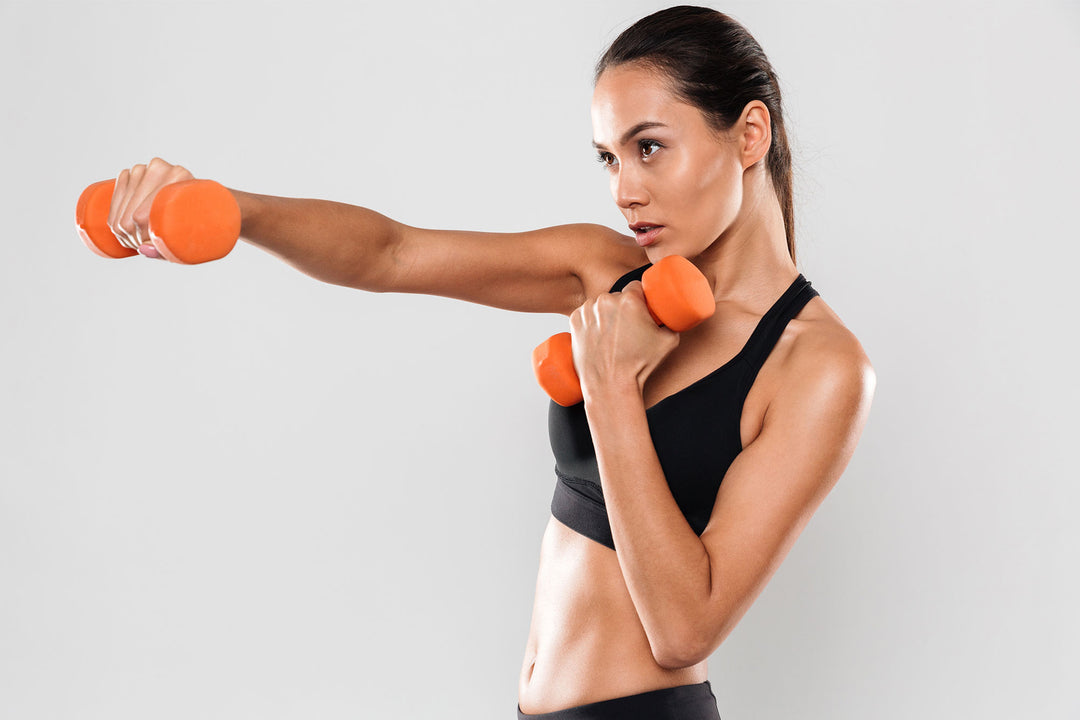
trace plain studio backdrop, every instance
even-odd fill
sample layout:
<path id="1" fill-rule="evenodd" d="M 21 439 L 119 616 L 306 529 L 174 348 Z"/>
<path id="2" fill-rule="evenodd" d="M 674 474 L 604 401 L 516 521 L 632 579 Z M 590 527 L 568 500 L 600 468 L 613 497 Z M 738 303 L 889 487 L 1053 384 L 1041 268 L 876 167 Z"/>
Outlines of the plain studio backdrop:
<path id="1" fill-rule="evenodd" d="M 231 187 L 271 195 L 330 199 L 369 207 L 414 226 L 500 231 L 591 221 L 626 230 L 590 144 L 591 67 L 605 46 L 631 22 L 665 5 L 653 2 L 268 3 L 264 2 L 0 2 L 0 189 L 7 254 L 0 266 L 0 717 L 21 720 L 152 718 L 513 718 L 554 477 L 546 433 L 547 400 L 533 380 L 529 353 L 540 340 L 567 327 L 565 317 L 513 313 L 441 298 L 362 292 L 317 282 L 246 242 L 218 263 L 187 267 L 139 258 L 110 262 L 87 252 L 74 231 L 74 203 L 85 186 L 158 155 Z M 798 266 L 864 345 L 879 377 L 872 413 L 853 461 L 763 594 L 709 663 L 723 719 L 1078 718 L 1080 552 L 1075 363 L 1080 15 L 1076 2 L 1029 2 L 735 2 L 715 6 L 743 22 L 762 44 L 780 76 L 795 157 Z"/>

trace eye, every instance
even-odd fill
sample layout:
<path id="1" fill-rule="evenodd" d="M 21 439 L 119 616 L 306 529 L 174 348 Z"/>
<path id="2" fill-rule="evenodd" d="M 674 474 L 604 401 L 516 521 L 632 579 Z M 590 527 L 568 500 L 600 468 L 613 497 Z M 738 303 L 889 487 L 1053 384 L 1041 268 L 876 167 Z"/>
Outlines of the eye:
<path id="1" fill-rule="evenodd" d="M 652 140 L 644 139 L 637 142 L 642 159 L 647 159 L 655 154 L 656 150 L 663 147 L 662 143 Z M 615 157 L 612 153 L 605 151 L 600 151 L 595 159 L 603 166 L 610 169 L 616 165 L 617 161 Z"/>
<path id="2" fill-rule="evenodd" d="M 639 143 L 639 150 L 641 151 L 644 158 L 648 158 L 655 153 L 655 149 L 659 149 L 663 146 L 659 143 L 652 140 L 641 140 Z M 653 148 L 653 151 L 649 152 L 649 148 Z"/>
<path id="3" fill-rule="evenodd" d="M 601 163 L 604 167 L 610 167 L 614 165 L 614 156 L 608 152 L 602 151 L 598 153 L 596 158 L 597 162 Z"/>

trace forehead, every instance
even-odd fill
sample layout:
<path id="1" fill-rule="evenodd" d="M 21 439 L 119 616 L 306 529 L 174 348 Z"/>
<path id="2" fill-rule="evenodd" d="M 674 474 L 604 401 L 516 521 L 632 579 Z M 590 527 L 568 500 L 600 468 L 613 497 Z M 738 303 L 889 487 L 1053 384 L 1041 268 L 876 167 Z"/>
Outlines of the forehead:
<path id="1" fill-rule="evenodd" d="M 634 65 L 623 65 L 606 69 L 599 78 L 594 89 L 591 107 L 591 112 L 595 143 L 609 146 L 616 142 L 623 132 L 637 123 L 646 120 L 657 121 L 673 127 L 683 126 L 696 118 L 703 121 L 697 108 L 684 102 L 674 95 L 665 76 L 657 71 Z"/>

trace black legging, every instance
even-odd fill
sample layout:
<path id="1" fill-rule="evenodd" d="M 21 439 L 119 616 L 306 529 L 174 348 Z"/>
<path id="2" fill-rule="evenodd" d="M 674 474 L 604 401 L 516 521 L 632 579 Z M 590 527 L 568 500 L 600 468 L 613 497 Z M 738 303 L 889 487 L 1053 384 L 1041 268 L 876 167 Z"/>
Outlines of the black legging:
<path id="1" fill-rule="evenodd" d="M 547 713 L 525 714 L 518 705 L 517 720 L 720 720 L 716 699 L 708 680 L 703 683 L 679 686 L 596 702 Z"/>

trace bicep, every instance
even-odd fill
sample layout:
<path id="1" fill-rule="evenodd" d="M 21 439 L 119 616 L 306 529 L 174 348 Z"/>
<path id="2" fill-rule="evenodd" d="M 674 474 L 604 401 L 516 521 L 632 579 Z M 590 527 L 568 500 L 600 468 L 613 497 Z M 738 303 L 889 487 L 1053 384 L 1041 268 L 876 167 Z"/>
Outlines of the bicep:
<path id="1" fill-rule="evenodd" d="M 602 284 L 622 268 L 632 268 L 634 262 L 641 264 L 641 252 L 631 239 L 601 225 L 583 223 L 557 226 L 517 233 L 504 233 L 424 229 L 398 223 L 385 290 L 396 292 L 429 294 L 459 299 L 505 309 L 526 312 L 551 312 L 569 315 L 589 297 L 607 290 Z"/>

